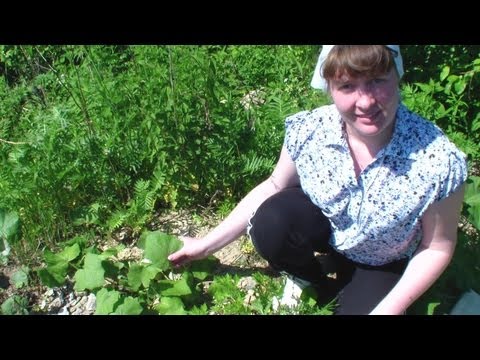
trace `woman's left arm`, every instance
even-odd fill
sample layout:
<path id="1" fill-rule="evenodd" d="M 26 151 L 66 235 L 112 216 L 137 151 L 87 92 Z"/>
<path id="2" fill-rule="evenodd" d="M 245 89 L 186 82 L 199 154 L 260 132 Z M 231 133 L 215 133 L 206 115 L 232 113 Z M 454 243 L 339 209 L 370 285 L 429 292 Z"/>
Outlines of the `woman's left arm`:
<path id="1" fill-rule="evenodd" d="M 403 314 L 408 307 L 433 285 L 443 272 L 450 262 L 454 252 L 457 239 L 457 230 L 464 194 L 464 185 L 462 187 L 446 198 L 430 206 L 422 217 L 422 241 L 409 263 L 404 273 L 396 285 L 389 293 L 375 308 L 370 315 L 390 315 Z"/>

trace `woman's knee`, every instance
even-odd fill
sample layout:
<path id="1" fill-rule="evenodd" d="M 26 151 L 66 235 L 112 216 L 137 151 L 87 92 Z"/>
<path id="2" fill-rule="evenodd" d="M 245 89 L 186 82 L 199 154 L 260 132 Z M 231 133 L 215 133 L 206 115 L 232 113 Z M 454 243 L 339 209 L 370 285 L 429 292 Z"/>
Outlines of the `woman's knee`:
<path id="1" fill-rule="evenodd" d="M 287 241 L 288 233 L 288 223 L 284 212 L 281 207 L 276 206 L 276 202 L 269 199 L 266 200 L 257 210 L 250 220 L 250 222 L 248 234 L 249 234 L 253 244 L 259 254 L 269 262 L 274 263 L 281 257 L 282 249 L 284 241 Z"/>
<path id="2" fill-rule="evenodd" d="M 318 208 L 310 201 L 300 188 L 290 188 L 274 195 L 261 204 L 254 215 L 250 220 L 249 234 L 255 247 L 260 255 L 272 263 L 279 261 L 291 261 L 293 256 L 297 262 L 312 258 L 313 250 L 321 249 L 327 243 L 330 233 L 329 223 Z"/>

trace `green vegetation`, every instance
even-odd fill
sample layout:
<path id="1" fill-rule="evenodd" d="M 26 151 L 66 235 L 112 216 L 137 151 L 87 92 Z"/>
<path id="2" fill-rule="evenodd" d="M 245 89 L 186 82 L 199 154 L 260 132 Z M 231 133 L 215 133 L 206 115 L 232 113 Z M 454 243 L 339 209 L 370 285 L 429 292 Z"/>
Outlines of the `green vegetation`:
<path id="1" fill-rule="evenodd" d="M 247 293 L 236 287 L 238 280 L 234 275 L 215 275 L 210 273 L 201 280 L 195 271 L 189 270 L 173 281 L 161 258 L 169 250 L 158 250 L 149 225 L 156 214 L 182 208 L 211 208 L 223 215 L 256 184 L 267 176 L 274 166 L 283 138 L 284 119 L 289 114 L 328 103 L 329 99 L 309 86 L 319 46 L 71 46 L 0 46 L 0 163 L 0 266 L 16 263 L 22 271 L 15 275 L 15 287 L 21 289 L 40 282 L 51 287 L 60 286 L 70 277 L 77 288 L 96 293 L 101 313 L 271 313 L 271 300 L 281 289 L 280 281 L 259 273 L 253 275 L 261 286 L 251 304 L 242 304 Z M 466 226 L 462 227 L 454 260 L 439 282 L 414 305 L 412 314 L 447 313 L 460 294 L 471 288 L 480 293 L 480 200 L 479 164 L 480 160 L 480 103 L 479 94 L 480 47 L 459 45 L 419 46 L 403 46 L 406 70 L 402 91 L 404 101 L 410 108 L 437 123 L 468 156 L 472 174 L 465 197 L 464 214 Z M 133 240 L 143 235 L 145 263 L 114 259 L 121 247 L 104 250 L 103 245 L 120 229 L 130 229 Z M 3 303 L 2 313 L 24 313 L 31 310 L 31 302 L 17 294 Z M 318 308 L 306 299 L 299 313 L 329 313 L 328 308 Z M 199 287 L 208 276 L 213 283 L 205 294 Z"/>

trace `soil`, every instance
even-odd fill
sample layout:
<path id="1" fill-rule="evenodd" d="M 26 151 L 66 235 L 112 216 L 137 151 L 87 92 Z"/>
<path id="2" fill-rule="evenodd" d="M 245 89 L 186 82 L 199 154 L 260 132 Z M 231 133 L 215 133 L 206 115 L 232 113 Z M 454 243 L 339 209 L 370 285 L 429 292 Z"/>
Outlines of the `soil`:
<path id="1" fill-rule="evenodd" d="M 274 276 L 278 274 L 267 265 L 269 264 L 257 254 L 247 236 L 243 236 L 214 254 L 220 261 L 215 273 L 235 273 L 241 276 L 248 276 L 254 271 L 260 271 Z M 169 234 L 200 237 L 206 234 L 222 220 L 211 213 L 205 212 L 200 216 L 188 211 L 172 211 L 165 214 L 158 214 L 148 226 L 148 230 L 159 230 Z M 19 289 L 14 286 L 11 276 L 22 266 L 11 258 L 7 266 L 0 267 L 0 304 L 13 295 L 18 295 L 28 298 L 30 309 L 35 309 L 40 306 L 40 302 L 45 301 L 46 293 L 51 294 L 52 290 L 40 284 L 30 284 Z M 135 249 L 134 245 L 139 238 L 130 228 L 123 228 L 113 234 L 112 238 L 102 244 L 99 248 L 107 248 L 122 242 L 129 247 L 125 250 Z M 67 290 L 62 289 L 64 297 L 69 296 L 71 286 Z"/>
<path id="2" fill-rule="evenodd" d="M 269 267 L 267 262 L 257 254 L 248 236 L 242 236 L 239 240 L 235 241 L 213 255 L 219 259 L 218 268 L 213 272 L 217 274 L 224 273 L 238 274 L 243 277 L 249 276 L 252 272 L 257 271 L 263 272 L 272 276 L 279 276 L 276 272 Z M 148 226 L 148 230 L 159 230 L 169 234 L 202 237 L 222 220 L 214 214 L 206 212 L 200 215 L 187 211 L 172 211 L 164 214 L 157 214 Z M 52 294 L 52 290 L 31 280 L 29 285 L 18 289 L 13 285 L 12 276 L 23 265 L 10 258 L 9 263 L 5 266 L 0 267 L 0 304 L 14 295 L 19 295 L 28 299 L 30 309 L 37 309 L 41 302 L 45 302 L 46 293 Z M 130 228 L 122 228 L 114 234 L 108 241 L 104 241 L 101 248 L 107 248 L 120 243 L 127 245 L 127 251 L 133 252 L 138 236 Z M 478 236 L 478 231 L 462 217 L 459 227 L 469 235 Z M 60 291 L 64 293 L 60 296 L 66 297 L 73 292 L 71 285 Z M 50 295 L 50 302 L 53 296 L 58 295 Z M 55 294 L 60 293 L 56 289 Z"/>

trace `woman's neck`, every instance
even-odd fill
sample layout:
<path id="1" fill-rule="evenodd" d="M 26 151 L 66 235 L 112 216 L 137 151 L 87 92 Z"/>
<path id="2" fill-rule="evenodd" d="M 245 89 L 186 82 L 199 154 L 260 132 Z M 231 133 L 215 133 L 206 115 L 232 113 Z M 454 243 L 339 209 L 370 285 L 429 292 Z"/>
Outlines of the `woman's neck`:
<path id="1" fill-rule="evenodd" d="M 391 138 L 393 133 L 393 126 L 380 134 L 382 136 L 369 136 L 371 137 L 360 136 L 345 124 L 345 129 L 346 138 L 350 151 L 353 162 L 354 171 L 357 179 L 366 167 L 373 162 L 379 152 L 387 145 Z"/>
<path id="2" fill-rule="evenodd" d="M 374 136 L 363 136 L 357 132 L 356 132 L 354 128 L 345 123 L 345 130 L 347 141 L 352 151 L 368 152 L 373 159 L 380 150 L 384 148 L 390 141 L 393 133 L 394 127 L 394 123 L 388 128 L 383 131 L 379 134 Z"/>

